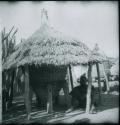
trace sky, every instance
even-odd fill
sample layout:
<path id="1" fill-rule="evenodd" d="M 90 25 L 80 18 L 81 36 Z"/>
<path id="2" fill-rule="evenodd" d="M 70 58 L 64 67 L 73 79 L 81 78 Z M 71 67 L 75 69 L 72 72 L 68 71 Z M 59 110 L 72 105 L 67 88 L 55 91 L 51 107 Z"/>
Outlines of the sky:
<path id="1" fill-rule="evenodd" d="M 17 39 L 17 43 L 19 43 L 21 38 L 27 39 L 29 37 L 40 27 L 41 23 L 41 9 L 44 8 L 48 11 L 48 17 L 51 25 L 55 27 L 58 31 L 60 31 L 66 35 L 77 39 L 80 41 L 85 43 L 90 49 L 94 48 L 95 43 L 97 43 L 102 51 L 108 56 L 113 57 L 119 57 L 119 48 L 118 21 L 118 2 L 102 1 L 93 1 L 89 2 L 79 1 L 69 1 L 65 2 L 49 1 L 39 1 L 35 2 L 31 1 L 8 2 L 4 2 L 0 2 L 0 26 L 1 30 L 4 26 L 8 32 L 14 25 L 18 30 L 18 31 L 16 35 Z"/>

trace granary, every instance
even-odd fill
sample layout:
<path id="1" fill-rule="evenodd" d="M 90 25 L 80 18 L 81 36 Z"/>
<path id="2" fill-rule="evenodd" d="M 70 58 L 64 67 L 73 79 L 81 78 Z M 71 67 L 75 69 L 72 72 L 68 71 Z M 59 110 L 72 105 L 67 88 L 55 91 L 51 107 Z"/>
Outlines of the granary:
<path id="1" fill-rule="evenodd" d="M 73 81 L 71 73 L 71 67 L 74 65 L 87 65 L 89 66 L 88 73 L 88 82 L 91 83 L 91 67 L 93 63 L 97 63 L 102 62 L 105 58 L 98 54 L 96 49 L 92 53 L 89 49 L 85 44 L 81 42 L 70 37 L 65 36 L 65 35 L 51 27 L 48 18 L 47 11 L 43 9 L 41 15 L 41 25 L 39 29 L 34 33 L 25 41 L 21 43 L 16 46 L 15 50 L 3 65 L 3 70 L 16 69 L 14 68 L 20 67 L 22 70 L 25 76 L 25 93 L 26 107 L 28 115 L 29 117 L 31 110 L 31 103 L 30 99 L 31 95 L 31 89 L 34 91 L 39 98 L 44 98 L 47 108 L 48 113 L 53 111 L 52 110 L 53 106 L 52 107 L 53 101 L 53 95 L 57 95 L 58 92 L 60 88 L 63 88 L 65 95 L 67 105 L 69 108 L 69 87 L 70 85 L 72 89 L 73 87 Z M 89 98 L 89 96 L 90 92 L 89 92 L 87 97 Z M 89 106 L 88 105 L 87 110 L 88 111 L 89 110 Z M 54 89 L 54 88 L 58 88 L 59 89 Z"/>

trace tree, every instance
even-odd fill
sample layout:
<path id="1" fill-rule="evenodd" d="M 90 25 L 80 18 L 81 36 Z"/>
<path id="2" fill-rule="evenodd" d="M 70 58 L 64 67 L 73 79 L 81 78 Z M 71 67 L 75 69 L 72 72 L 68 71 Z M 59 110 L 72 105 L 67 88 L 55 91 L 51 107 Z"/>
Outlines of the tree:
<path id="1" fill-rule="evenodd" d="M 14 32 L 13 29 L 14 29 L 14 25 L 8 33 L 6 33 L 5 27 L 2 31 L 2 63 L 4 63 L 5 62 L 7 57 L 14 51 L 14 49 L 16 42 L 16 38 L 15 34 L 17 33 L 18 29 L 14 30 Z M 12 34 L 12 30 L 13 32 Z"/>
<path id="2" fill-rule="evenodd" d="M 5 63 L 7 58 L 14 50 L 16 42 L 16 34 L 18 30 L 19 29 L 15 29 L 14 31 L 14 25 L 8 33 L 7 33 L 5 28 L 4 27 L 1 33 L 1 39 L 2 49 L 1 47 L 2 51 L 2 55 L 1 60 L 2 58 L 2 64 L 3 64 Z M 9 104 L 13 101 L 11 101 L 13 94 L 13 85 L 14 75 L 14 71 L 10 72 L 9 71 L 5 72 L 2 72 L 4 76 L 3 77 L 6 77 L 8 75 L 8 78 L 9 81 L 7 83 L 9 82 L 10 84 L 9 88 L 6 83 L 6 79 L 7 78 L 3 78 L 5 79 L 5 81 L 3 81 L 3 83 L 8 92 L 10 91 L 10 94 L 8 98 L 9 98 Z M 10 81 L 9 78 L 11 79 Z M 4 98 L 6 98 L 5 96 Z"/>

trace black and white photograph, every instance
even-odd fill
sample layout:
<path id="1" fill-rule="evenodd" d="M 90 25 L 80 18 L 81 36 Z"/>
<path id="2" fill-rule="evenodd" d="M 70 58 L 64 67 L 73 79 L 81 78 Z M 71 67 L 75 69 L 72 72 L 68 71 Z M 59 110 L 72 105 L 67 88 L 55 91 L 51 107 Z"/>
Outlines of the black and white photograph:
<path id="1" fill-rule="evenodd" d="M 119 123 L 119 22 L 118 1 L 0 1 L 0 124 L 7 124 L 11 123 L 24 124 L 36 123 L 45 124 L 54 124 L 63 123 L 65 124 L 78 123 L 76 124 L 85 123 L 91 124 L 96 123 Z"/>

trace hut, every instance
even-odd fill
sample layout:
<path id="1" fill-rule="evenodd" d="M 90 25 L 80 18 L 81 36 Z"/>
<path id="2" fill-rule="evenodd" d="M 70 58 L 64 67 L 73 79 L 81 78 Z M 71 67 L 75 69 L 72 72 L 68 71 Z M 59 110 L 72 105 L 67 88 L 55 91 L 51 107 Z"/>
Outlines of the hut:
<path id="1" fill-rule="evenodd" d="M 87 46 L 83 43 L 79 41 L 64 35 L 60 32 L 51 27 L 49 23 L 47 14 L 46 10 L 43 9 L 41 15 L 41 25 L 39 29 L 34 33 L 25 41 L 21 43 L 15 47 L 15 51 L 9 56 L 7 60 L 3 65 L 3 70 L 6 71 L 4 70 L 14 69 L 18 67 L 21 67 L 25 76 L 25 90 L 26 106 L 28 114 L 29 114 L 31 109 L 30 103 L 30 89 L 32 88 L 34 92 L 39 96 L 37 97 L 42 97 L 46 98 L 47 104 L 47 111 L 50 112 L 52 111 L 52 97 L 53 90 L 52 86 L 56 84 L 57 86 L 61 86 L 64 90 L 65 95 L 67 100 L 68 100 L 68 96 L 69 92 L 68 86 L 69 82 L 71 85 L 71 88 L 73 88 L 72 82 L 70 83 L 71 79 L 72 79 L 71 74 L 71 65 L 83 64 L 87 64 L 89 59 L 90 52 L 91 52 Z M 43 90 L 46 95 L 42 96 L 38 94 L 41 94 Z M 69 105 L 68 101 L 66 101 L 68 104 L 66 105 Z"/>
<path id="2" fill-rule="evenodd" d="M 70 102 L 69 101 L 69 84 L 73 89 L 73 82 L 71 70 L 72 69 L 72 65 L 78 65 L 82 64 L 83 65 L 88 64 L 88 81 L 91 87 L 91 73 L 92 63 L 97 63 L 101 62 L 103 58 L 97 58 L 100 56 L 95 53 L 90 51 L 88 47 L 83 43 L 77 40 L 70 37 L 66 36 L 60 32 L 51 27 L 48 19 L 47 11 L 43 9 L 41 15 L 41 25 L 39 29 L 34 33 L 25 41 L 21 42 L 20 44 L 15 47 L 15 51 L 8 57 L 6 62 L 3 65 L 3 71 L 13 69 L 13 70 L 19 67 L 22 69 L 24 75 L 25 87 L 25 103 L 27 111 L 28 116 L 28 120 L 30 118 L 31 106 L 31 91 L 33 90 L 39 98 L 44 98 L 45 102 L 46 104 L 47 102 L 47 109 L 48 113 L 51 113 L 53 108 L 53 95 L 57 94 L 60 88 L 63 88 L 65 95 L 67 106 L 69 107 Z M 85 111 L 89 112 L 90 106 L 89 108 L 90 102 L 89 100 L 87 104 L 87 110 Z M 87 100 L 90 98 L 90 92 L 91 90 L 89 86 Z M 54 89 L 54 88 L 58 88 L 59 89 Z"/>

